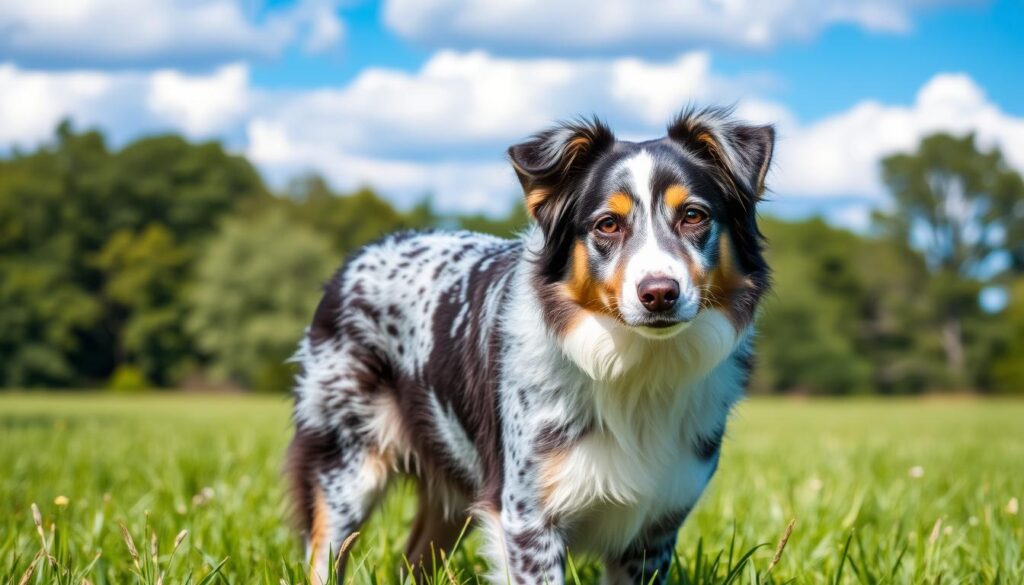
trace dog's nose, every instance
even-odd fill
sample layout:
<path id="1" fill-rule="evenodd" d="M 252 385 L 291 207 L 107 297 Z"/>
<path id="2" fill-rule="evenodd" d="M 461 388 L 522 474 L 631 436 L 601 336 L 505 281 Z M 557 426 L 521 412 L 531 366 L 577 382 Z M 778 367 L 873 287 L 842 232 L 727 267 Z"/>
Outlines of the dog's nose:
<path id="1" fill-rule="evenodd" d="M 648 277 L 641 280 L 638 285 L 638 295 L 644 307 L 651 312 L 663 312 L 672 308 L 679 297 L 679 284 L 674 278 L 660 277 Z"/>

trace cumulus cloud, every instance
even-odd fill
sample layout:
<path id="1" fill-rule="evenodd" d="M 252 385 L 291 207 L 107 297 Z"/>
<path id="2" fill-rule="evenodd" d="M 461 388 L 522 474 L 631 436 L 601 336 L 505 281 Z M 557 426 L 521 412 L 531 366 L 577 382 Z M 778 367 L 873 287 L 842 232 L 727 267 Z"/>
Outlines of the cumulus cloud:
<path id="1" fill-rule="evenodd" d="M 713 74 L 707 53 L 688 53 L 666 62 L 653 63 L 634 59 L 587 60 L 497 58 L 482 52 L 460 53 L 442 50 L 413 73 L 379 69 L 365 70 L 347 86 L 284 97 L 250 120 L 248 153 L 254 161 L 279 176 L 311 167 L 327 174 L 336 183 L 347 187 L 367 183 L 399 193 L 404 201 L 431 191 L 440 207 L 494 211 L 507 209 L 518 185 L 503 159 L 506 147 L 561 118 L 598 113 L 609 120 L 624 138 L 647 138 L 664 133 L 664 125 L 681 107 L 692 101 L 735 100 L 764 81 L 759 78 L 726 78 Z"/>
<path id="2" fill-rule="evenodd" d="M 386 158 L 365 155 L 329 142 L 292 141 L 286 128 L 264 120 L 255 120 L 249 125 L 247 154 L 260 167 L 271 182 L 279 185 L 298 174 L 312 172 L 322 175 L 336 188 L 348 190 L 368 185 L 381 192 L 397 203 L 408 205 L 430 194 L 436 207 L 445 211 L 468 211 L 498 214 L 507 212 L 516 197 L 514 173 L 498 155 L 482 160 L 453 159 L 430 161 L 401 158 Z"/>
<path id="3" fill-rule="evenodd" d="M 499 59 L 482 53 L 439 53 L 418 72 L 367 71 L 345 88 L 296 96 L 255 117 L 248 126 L 249 154 L 258 164 L 281 175 L 300 168 L 319 169 L 341 185 L 375 184 L 407 198 L 431 191 L 445 208 L 499 210 L 505 207 L 517 184 L 500 159 L 506 146 L 557 119 L 580 113 L 599 112 L 610 120 L 622 138 L 641 139 L 662 135 L 666 120 L 686 102 L 737 103 L 738 116 L 759 123 L 775 123 L 779 130 L 776 164 L 769 181 L 778 199 L 831 200 L 829 213 L 849 224 L 864 224 L 868 202 L 884 203 L 884 190 L 879 177 L 879 160 L 890 153 L 912 150 L 928 134 L 943 131 L 960 135 L 974 131 L 982 147 L 1000 146 L 1011 164 L 1024 171 L 1024 119 L 1002 111 L 967 74 L 939 74 L 923 86 L 911 105 L 888 105 L 869 100 L 810 124 L 801 124 L 783 104 L 757 97 L 758 84 L 713 74 L 706 53 L 689 53 L 662 64 L 630 59 L 584 61 Z"/>
<path id="4" fill-rule="evenodd" d="M 751 48 L 766 48 L 787 40 L 810 38 L 834 24 L 850 24 L 872 31 L 901 32 L 911 28 L 914 13 L 934 5 L 969 3 L 973 0 L 647 0 L 641 3 L 625 0 L 525 0 L 506 2 L 487 0 L 386 0 L 384 8 L 385 23 L 401 36 L 419 42 L 440 47 L 478 47 L 527 53 L 582 51 L 586 50 L 639 52 L 710 45 Z"/>
<path id="5" fill-rule="evenodd" d="M 0 54 L 22 66 L 68 69 L 94 67 L 146 66 L 207 67 L 238 60 L 276 56 L 293 43 L 300 43 L 307 51 L 320 52 L 333 48 L 342 38 L 344 27 L 338 16 L 334 0 L 303 0 L 287 8 L 257 10 L 246 0 L 81 0 L 70 2 L 57 0 L 0 0 Z"/>
<path id="6" fill-rule="evenodd" d="M 1012 164 L 1024 170 L 1024 119 L 1002 111 L 969 76 L 961 74 L 939 74 L 922 87 L 911 105 L 892 105 L 867 100 L 844 111 L 811 123 L 800 123 L 784 105 L 764 98 L 764 79 L 715 74 L 707 54 L 695 51 L 661 63 L 626 58 L 581 60 L 499 58 L 480 52 L 460 53 L 443 50 L 414 72 L 368 69 L 343 86 L 316 90 L 259 90 L 251 86 L 247 66 L 234 63 L 200 75 L 167 69 L 153 72 L 41 72 L 0 64 L 0 145 L 31 146 L 48 138 L 59 120 L 71 116 L 79 126 L 100 126 L 117 142 L 153 131 L 176 130 L 195 138 L 227 137 L 230 145 L 246 153 L 275 185 L 301 172 L 319 172 L 342 190 L 370 184 L 400 204 L 409 204 L 430 193 L 443 210 L 503 212 L 519 197 L 517 181 L 504 159 L 505 148 L 558 119 L 594 112 L 609 120 L 621 138 L 635 140 L 663 135 L 665 122 L 686 103 L 738 103 L 737 115 L 755 122 L 775 122 L 780 130 L 775 169 L 768 179 L 779 205 L 814 206 L 849 224 L 864 223 L 866 205 L 885 202 L 877 162 L 888 153 L 912 150 L 921 138 L 936 131 L 976 132 L 982 146 L 1001 146 Z"/>
<path id="7" fill-rule="evenodd" d="M 25 70 L 9 63 L 0 64 L 0 149 L 16 146 L 29 148 L 49 138 L 60 121 L 69 117 L 80 127 L 96 127 L 105 130 L 116 142 L 146 133 L 173 130 L 193 138 L 226 137 L 237 133 L 248 113 L 250 103 L 247 67 L 239 64 L 227 65 L 207 74 L 187 75 L 173 70 L 160 70 L 150 73 L 87 71 L 60 72 Z"/>
<path id="8" fill-rule="evenodd" d="M 242 119 L 249 105 L 248 69 L 245 65 L 236 64 L 223 67 L 207 76 L 189 76 L 173 70 L 157 71 L 148 78 L 147 106 L 153 114 L 171 123 L 191 136 L 210 135 L 230 128 Z"/>
<path id="9" fill-rule="evenodd" d="M 948 132 L 959 135 L 974 131 L 982 148 L 1000 146 L 1011 165 L 1024 170 L 1024 119 L 1006 113 L 988 99 L 981 88 L 966 74 L 941 74 L 935 76 L 920 89 L 913 104 L 906 106 L 887 105 L 874 101 L 864 101 L 845 111 L 805 126 L 784 124 L 773 181 L 774 190 L 780 194 L 812 197 L 865 196 L 881 201 L 885 191 L 879 179 L 879 161 L 888 154 L 913 150 L 924 136 L 938 132 Z"/>
<path id="10" fill-rule="evenodd" d="M 294 141 L 328 143 L 367 154 L 408 157 L 469 156 L 484 149 L 497 149 L 560 118 L 597 113 L 610 117 L 621 130 L 644 130 L 660 125 L 689 101 L 712 98 L 735 99 L 744 91 L 741 83 L 712 75 L 706 53 L 690 53 L 665 63 L 649 63 L 633 59 L 572 61 L 563 59 L 522 60 L 493 57 L 482 52 L 460 53 L 442 50 L 415 72 L 368 68 L 347 86 L 305 93 L 283 100 L 278 108 L 268 113 L 269 121 L 286 130 Z"/>

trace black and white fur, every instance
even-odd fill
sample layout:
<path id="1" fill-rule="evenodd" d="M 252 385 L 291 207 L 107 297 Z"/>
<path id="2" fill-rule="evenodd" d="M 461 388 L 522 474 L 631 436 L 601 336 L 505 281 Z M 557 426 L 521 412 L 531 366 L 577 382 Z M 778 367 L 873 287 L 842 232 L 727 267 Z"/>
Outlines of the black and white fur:
<path id="1" fill-rule="evenodd" d="M 659 583 L 666 575 L 678 531 L 716 469 L 727 416 L 743 392 L 750 371 L 752 318 L 769 279 L 755 216 L 775 138 L 771 128 L 739 124 L 722 109 L 686 112 L 671 124 L 666 138 L 640 143 L 619 141 L 598 121 L 567 122 L 508 150 L 536 224 L 515 242 L 468 232 L 400 233 L 366 247 L 350 258 L 328 286 L 297 356 L 302 368 L 295 390 L 295 435 L 288 457 L 315 578 L 326 583 L 329 557 L 365 520 L 392 477 L 405 473 L 418 478 L 421 504 L 406 551 L 413 565 L 430 558 L 431 548 L 449 549 L 469 513 L 485 532 L 494 583 L 563 583 L 566 551 L 596 553 L 604 559 L 607 583 Z"/>

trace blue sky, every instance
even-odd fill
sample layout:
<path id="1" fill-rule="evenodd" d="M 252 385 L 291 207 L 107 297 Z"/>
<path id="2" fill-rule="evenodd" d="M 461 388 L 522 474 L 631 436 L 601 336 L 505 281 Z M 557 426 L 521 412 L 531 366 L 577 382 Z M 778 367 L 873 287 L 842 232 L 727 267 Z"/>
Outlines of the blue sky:
<path id="1" fill-rule="evenodd" d="M 249 156 L 275 186 L 308 171 L 322 174 L 340 190 L 370 183 L 401 206 L 431 194 L 443 210 L 503 212 L 520 196 L 503 156 L 506 146 L 560 117 L 593 113 L 608 119 L 624 139 L 657 136 L 671 113 L 690 103 L 735 103 L 741 117 L 777 124 L 780 138 L 770 211 L 791 216 L 821 213 L 841 224 L 863 227 L 870 210 L 888 204 L 876 170 L 880 157 L 911 148 L 923 136 L 934 131 L 976 132 L 983 147 L 1001 146 L 1011 164 L 1024 168 L 1024 88 L 1019 71 L 1024 53 L 1024 3 L 1013 0 L 655 0 L 645 2 L 561 0 L 497 3 L 484 0 L 306 0 L 261 2 L 254 0 L 39 0 L 32 4 L 0 0 L 0 150 L 45 143 L 59 119 L 70 116 L 79 127 L 100 127 L 117 143 L 154 132 L 175 131 L 196 139 L 216 139 Z"/>
<path id="2" fill-rule="evenodd" d="M 896 34 L 868 31 L 854 25 L 840 25 L 824 30 L 818 38 L 788 43 L 770 51 L 730 49 L 715 51 L 716 66 L 724 73 L 740 74 L 751 70 L 771 72 L 779 80 L 775 96 L 784 100 L 806 122 L 847 108 L 867 97 L 890 103 L 910 104 L 919 88 L 936 73 L 960 71 L 969 73 L 1009 114 L 1024 115 L 1024 77 L 1017 70 L 1024 59 L 1024 1 L 1002 0 L 930 9 L 916 17 L 912 31 Z M 315 88 L 349 81 L 363 69 L 371 66 L 415 70 L 433 54 L 430 47 L 401 39 L 382 24 L 380 2 L 361 2 L 339 10 L 348 27 L 344 48 L 335 54 L 310 56 L 295 47 L 278 58 L 257 64 L 253 70 L 253 81 L 262 86 L 280 88 Z M 649 56 L 656 59 L 676 56 L 673 51 Z M 291 2 L 272 2 L 280 7 Z"/>

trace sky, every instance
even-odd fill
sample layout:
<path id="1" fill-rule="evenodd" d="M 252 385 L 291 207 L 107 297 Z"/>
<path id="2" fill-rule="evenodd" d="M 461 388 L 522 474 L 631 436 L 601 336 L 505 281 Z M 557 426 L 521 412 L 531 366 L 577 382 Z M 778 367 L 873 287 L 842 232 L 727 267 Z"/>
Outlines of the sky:
<path id="1" fill-rule="evenodd" d="M 1024 2 L 1017 0 L 590 0 L 47 0 L 0 0 L 0 153 L 47 144 L 59 120 L 69 117 L 78 129 L 101 128 L 115 146 L 144 135 L 175 131 L 196 140 L 221 140 L 231 150 L 248 156 L 274 187 L 302 174 L 319 173 L 340 191 L 370 184 L 399 206 L 409 206 L 429 194 L 441 212 L 505 213 L 522 196 L 505 156 L 506 147 L 561 119 L 594 114 L 609 122 L 620 139 L 635 140 L 661 137 L 670 118 L 686 105 L 734 105 L 740 118 L 777 125 L 778 142 L 766 210 L 789 218 L 817 214 L 854 229 L 864 228 L 872 211 L 889 203 L 879 176 L 879 161 L 888 154 L 912 150 L 920 138 L 934 132 L 976 133 L 980 146 L 1001 148 L 1010 164 L 1024 171 Z"/>

